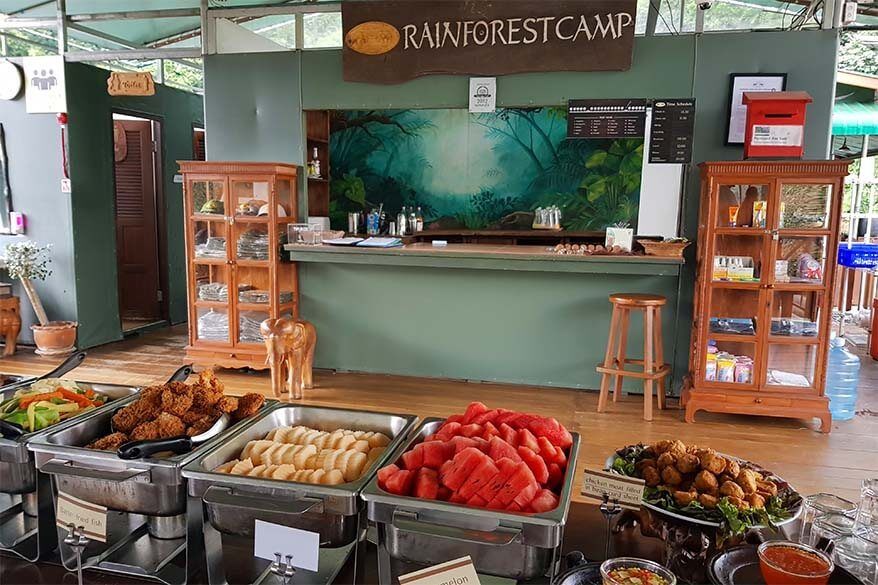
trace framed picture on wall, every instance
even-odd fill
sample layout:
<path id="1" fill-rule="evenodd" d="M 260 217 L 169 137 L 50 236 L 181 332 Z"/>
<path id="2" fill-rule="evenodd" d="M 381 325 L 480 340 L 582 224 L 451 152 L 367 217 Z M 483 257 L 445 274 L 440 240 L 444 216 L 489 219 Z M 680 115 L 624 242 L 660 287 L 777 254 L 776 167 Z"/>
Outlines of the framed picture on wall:
<path id="1" fill-rule="evenodd" d="M 728 117 L 725 145 L 740 145 L 744 143 L 746 123 L 746 107 L 743 103 L 743 93 L 748 92 L 776 92 L 786 90 L 787 73 L 731 73 L 730 78 Z"/>

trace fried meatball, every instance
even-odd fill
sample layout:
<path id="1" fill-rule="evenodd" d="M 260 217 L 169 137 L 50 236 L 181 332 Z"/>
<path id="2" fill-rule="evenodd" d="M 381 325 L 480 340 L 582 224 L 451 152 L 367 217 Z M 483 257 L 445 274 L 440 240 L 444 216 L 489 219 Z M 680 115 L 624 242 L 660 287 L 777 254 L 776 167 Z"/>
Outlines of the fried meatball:
<path id="1" fill-rule="evenodd" d="M 749 509 L 749 504 L 745 501 L 740 498 L 732 496 L 729 496 L 728 499 L 729 503 L 735 507 L 740 510 L 744 510 Z"/>
<path id="2" fill-rule="evenodd" d="M 716 496 L 704 493 L 701 493 L 698 498 L 699 503 L 704 507 L 708 509 L 712 509 L 716 507 L 718 501 Z"/>
<path id="3" fill-rule="evenodd" d="M 116 432 L 96 440 L 86 445 L 85 448 L 90 449 L 108 451 L 115 451 L 123 444 L 129 441 L 129 439 L 127 435 L 121 432 Z"/>
<path id="4" fill-rule="evenodd" d="M 700 464 L 699 458 L 692 454 L 687 453 L 678 457 L 676 464 L 676 467 L 679 472 L 683 474 L 688 474 L 696 472 L 699 468 Z"/>
<path id="5" fill-rule="evenodd" d="M 659 455 L 665 452 L 669 449 L 673 442 L 674 441 L 668 440 L 662 440 L 654 444 L 652 448 Z"/>
<path id="6" fill-rule="evenodd" d="M 262 394 L 254 393 L 248 393 L 238 399 L 238 404 L 237 409 L 231 414 L 235 420 L 240 420 L 254 415 L 262 406 L 264 404 L 265 398 Z"/>
<path id="7" fill-rule="evenodd" d="M 728 481 L 721 484 L 720 489 L 720 494 L 724 496 L 733 497 L 737 498 L 742 500 L 745 495 L 743 490 L 738 484 Z"/>
<path id="8" fill-rule="evenodd" d="M 737 478 L 740 472 L 740 466 L 738 462 L 730 459 L 727 463 L 724 473 L 730 476 L 733 480 Z"/>
<path id="9" fill-rule="evenodd" d="M 215 404 L 216 408 L 225 413 L 231 413 L 235 411 L 238 407 L 239 401 L 237 397 L 231 396 L 224 396 Z"/>
<path id="10" fill-rule="evenodd" d="M 678 506 L 684 507 L 696 500 L 698 496 L 697 492 L 691 491 L 692 492 L 684 491 L 676 491 L 673 495 L 674 499 Z"/>
<path id="11" fill-rule="evenodd" d="M 669 466 L 662 469 L 661 474 L 662 479 L 664 483 L 670 486 L 678 486 L 682 483 L 683 479 L 680 473 L 673 466 Z"/>
<path id="12" fill-rule="evenodd" d="M 645 458 L 635 463 L 635 471 L 640 472 L 647 467 L 656 467 L 656 460 L 652 458 Z"/>
<path id="13" fill-rule="evenodd" d="M 669 452 L 665 452 L 660 455 L 657 460 L 657 466 L 660 470 L 666 467 L 675 465 L 676 461 L 676 456 Z"/>
<path id="14" fill-rule="evenodd" d="M 765 498 L 757 493 L 754 493 L 747 496 L 746 500 L 749 504 L 751 508 L 765 508 Z"/>
<path id="15" fill-rule="evenodd" d="M 695 476 L 694 487 L 701 493 L 713 494 L 717 493 L 719 484 L 715 475 L 706 470 L 702 470 Z"/>
<path id="16" fill-rule="evenodd" d="M 777 486 L 774 482 L 766 480 L 764 481 L 757 481 L 757 492 L 761 494 L 766 494 L 769 496 L 776 496 L 778 492 Z"/>
<path id="17" fill-rule="evenodd" d="M 662 479 L 660 474 L 656 468 L 652 466 L 646 467 L 641 471 L 642 478 L 645 480 L 645 484 L 650 487 L 656 487 L 661 483 Z"/>
<path id="18" fill-rule="evenodd" d="M 679 440 L 674 440 L 671 444 L 666 452 L 674 454 L 678 458 L 686 454 L 687 452 L 687 447 L 683 442 Z"/>
<path id="19" fill-rule="evenodd" d="M 744 469 L 740 472 L 735 480 L 735 481 L 742 489 L 744 494 L 754 494 L 757 490 L 757 480 L 753 471 Z"/>
<path id="20" fill-rule="evenodd" d="M 726 467 L 726 460 L 715 452 L 713 451 L 706 451 L 700 458 L 700 463 L 702 468 L 711 472 L 717 475 L 723 472 Z"/>

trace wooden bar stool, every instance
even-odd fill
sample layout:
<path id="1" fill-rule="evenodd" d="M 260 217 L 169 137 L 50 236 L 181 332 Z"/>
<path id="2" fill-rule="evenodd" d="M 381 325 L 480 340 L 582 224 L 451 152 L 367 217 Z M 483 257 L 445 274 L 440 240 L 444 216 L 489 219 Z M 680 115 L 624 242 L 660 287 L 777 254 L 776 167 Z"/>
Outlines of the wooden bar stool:
<path id="1" fill-rule="evenodd" d="M 611 379 L 615 379 L 613 402 L 618 401 L 624 377 L 629 376 L 643 379 L 644 387 L 644 420 L 651 421 L 653 417 L 652 397 L 654 380 L 658 383 L 657 394 L 659 410 L 665 408 L 665 378 L 670 370 L 669 365 L 664 363 L 661 318 L 661 309 L 666 303 L 666 298 L 659 295 L 632 293 L 615 293 L 610 295 L 609 299 L 613 306 L 609 336 L 604 362 L 596 367 L 596 371 L 602 374 L 602 379 L 597 411 L 602 412 L 606 409 Z M 630 314 L 632 310 L 644 310 L 644 359 L 626 358 L 627 339 Z M 643 371 L 625 371 L 625 364 L 643 365 Z"/>

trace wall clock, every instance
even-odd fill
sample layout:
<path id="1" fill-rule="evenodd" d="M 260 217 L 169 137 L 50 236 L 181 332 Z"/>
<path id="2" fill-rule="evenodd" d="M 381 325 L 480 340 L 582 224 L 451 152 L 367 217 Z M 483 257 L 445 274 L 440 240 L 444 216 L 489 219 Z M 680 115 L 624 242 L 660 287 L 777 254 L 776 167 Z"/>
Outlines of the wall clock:
<path id="1" fill-rule="evenodd" d="M 23 82 L 22 71 L 18 66 L 7 60 L 0 60 L 0 99 L 5 100 L 12 100 L 17 98 L 21 92 Z"/>

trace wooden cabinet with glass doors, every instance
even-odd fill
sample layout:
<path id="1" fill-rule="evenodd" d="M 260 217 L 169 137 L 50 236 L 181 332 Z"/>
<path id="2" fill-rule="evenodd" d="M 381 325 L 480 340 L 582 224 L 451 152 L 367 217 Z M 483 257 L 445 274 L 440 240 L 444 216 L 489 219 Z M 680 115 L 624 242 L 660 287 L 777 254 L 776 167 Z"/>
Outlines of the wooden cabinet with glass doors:
<path id="1" fill-rule="evenodd" d="M 782 162 L 738 161 L 701 163 L 702 191 L 690 373 L 683 395 L 687 422 L 692 422 L 698 410 L 807 419 L 820 418 L 823 432 L 830 432 L 831 419 L 824 387 L 831 314 L 831 289 L 835 269 L 841 199 L 848 163 L 843 161 L 798 161 Z"/>
<path id="2" fill-rule="evenodd" d="M 280 252 L 287 235 L 287 225 L 297 221 L 297 167 L 276 163 L 217 162 L 183 161 L 179 163 L 184 178 L 185 226 L 189 312 L 189 344 L 186 349 L 186 359 L 203 366 L 266 368 L 266 352 L 259 328 L 262 321 L 271 318 L 298 316 L 298 283 L 295 263 L 283 261 Z"/>

